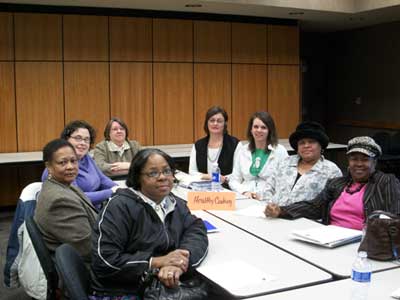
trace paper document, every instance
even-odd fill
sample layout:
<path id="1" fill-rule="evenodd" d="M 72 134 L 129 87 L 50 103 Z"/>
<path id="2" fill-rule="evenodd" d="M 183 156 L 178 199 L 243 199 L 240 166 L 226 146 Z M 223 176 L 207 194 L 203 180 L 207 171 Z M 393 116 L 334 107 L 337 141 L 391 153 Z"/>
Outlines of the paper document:
<path id="1" fill-rule="evenodd" d="M 238 215 L 246 216 L 255 217 L 265 218 L 264 212 L 265 208 L 265 205 L 255 204 L 257 205 L 252 205 L 246 208 L 235 211 L 235 214 Z"/>
<path id="2" fill-rule="evenodd" d="M 236 295 L 240 295 L 244 289 L 247 291 L 256 286 L 264 285 L 273 280 L 275 280 L 274 276 L 266 274 L 261 270 L 241 260 L 233 260 L 225 263 L 210 265 L 200 266 L 197 270 L 209 279 L 225 289 Z"/>
<path id="3" fill-rule="evenodd" d="M 332 225 L 324 226 L 323 225 L 317 227 L 304 230 L 298 230 L 292 231 L 292 237 L 297 239 L 327 247 L 331 248 L 350 243 L 360 241 L 362 235 L 362 231 Z"/>

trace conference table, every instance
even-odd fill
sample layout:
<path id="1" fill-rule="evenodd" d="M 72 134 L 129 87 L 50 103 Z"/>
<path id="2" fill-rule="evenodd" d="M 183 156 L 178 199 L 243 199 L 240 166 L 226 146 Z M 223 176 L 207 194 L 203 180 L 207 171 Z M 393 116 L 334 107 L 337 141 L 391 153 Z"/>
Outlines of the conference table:
<path id="1" fill-rule="evenodd" d="M 217 227 L 218 232 L 208 234 L 209 242 L 209 246 L 208 255 L 197 270 L 203 275 L 216 284 L 221 287 L 231 295 L 238 298 L 245 298 L 257 295 L 267 294 L 325 282 L 332 280 L 332 276 L 328 273 L 290 254 L 251 235 L 204 211 L 193 211 L 192 213 Z"/>
<path id="2" fill-rule="evenodd" d="M 295 296 L 301 295 L 301 299 L 315 299 L 306 296 L 321 293 L 325 290 L 324 286 L 330 287 L 330 281 L 335 283 L 332 287 L 332 294 L 336 286 L 344 286 L 340 293 L 348 293 L 348 287 L 346 281 L 350 275 L 352 265 L 357 255 L 358 243 L 349 244 L 332 249 L 325 248 L 296 240 L 290 237 L 291 231 L 295 229 L 305 229 L 323 225 L 304 218 L 294 220 L 274 219 L 241 214 L 244 210 L 254 206 L 262 212 L 265 204 L 258 201 L 244 198 L 236 201 L 237 208 L 233 211 L 212 210 L 208 211 L 197 210 L 192 212 L 197 216 L 217 227 L 218 232 L 208 234 L 209 240 L 209 253 L 198 269 L 200 273 L 235 298 L 274 299 L 273 297 L 283 296 L 275 299 L 292 299 L 292 289 Z M 395 274 L 393 278 L 388 275 L 387 280 L 391 281 L 388 286 L 392 287 L 399 282 L 400 263 L 371 261 L 373 272 L 373 282 L 379 287 L 381 274 Z M 188 189 L 178 185 L 173 188 L 174 193 L 182 198 L 187 199 Z M 191 177 L 180 171 L 177 175 L 181 182 Z M 344 299 L 339 296 L 334 299 Z"/>
<path id="3" fill-rule="evenodd" d="M 317 285 L 309 287 L 278 293 L 271 295 L 251 298 L 251 300 L 282 300 L 305 299 L 320 299 L 329 300 L 350 299 L 352 288 L 352 283 L 350 279 L 345 279 Z M 399 295 L 400 293 L 400 268 L 396 269 L 372 274 L 371 283 L 368 292 L 368 299 L 373 300 L 395 300 L 390 295 L 399 288 Z"/>
<path id="4" fill-rule="evenodd" d="M 248 199 L 236 200 L 236 211 L 207 211 L 211 214 L 269 243 L 330 273 L 335 276 L 342 278 L 349 277 L 351 273 L 351 266 L 357 255 L 359 243 L 354 243 L 338 247 L 333 249 L 307 243 L 290 237 L 293 230 L 309 229 L 321 226 L 326 226 L 311 220 L 303 218 L 291 220 L 267 218 L 263 216 L 257 217 L 253 215 L 242 215 L 242 211 L 259 209 L 261 215 L 266 204 L 257 200 Z M 392 262 L 384 262 L 371 260 L 373 272 L 391 269 L 400 267 L 398 263 Z"/>

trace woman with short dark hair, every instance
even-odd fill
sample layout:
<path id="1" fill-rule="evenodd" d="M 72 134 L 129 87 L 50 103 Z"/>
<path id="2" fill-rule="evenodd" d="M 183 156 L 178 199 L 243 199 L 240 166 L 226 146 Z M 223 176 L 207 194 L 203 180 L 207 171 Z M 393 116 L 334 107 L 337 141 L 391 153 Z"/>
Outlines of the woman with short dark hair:
<path id="1" fill-rule="evenodd" d="M 217 106 L 212 106 L 206 113 L 203 127 L 206 134 L 206 136 L 196 141 L 192 148 L 189 165 L 189 174 L 200 176 L 200 179 L 207 180 L 211 180 L 211 172 L 214 163 L 218 163 L 221 173 L 221 183 L 227 182 L 232 171 L 234 156 L 240 147 L 240 143 L 238 139 L 228 134 L 227 126 L 228 118 L 226 111 L 222 108 Z"/>
<path id="2" fill-rule="evenodd" d="M 169 287 L 177 287 L 181 277 L 189 273 L 201 263 L 207 254 L 208 244 L 207 234 L 202 220 L 191 214 L 185 202 L 171 193 L 173 187 L 175 168 L 172 158 L 159 149 L 148 148 L 139 151 L 132 161 L 128 174 L 127 189 L 119 189 L 114 197 L 107 204 L 99 216 L 98 224 L 94 227 L 92 256 L 93 284 L 93 290 L 101 292 L 101 296 L 92 295 L 89 299 L 117 299 L 123 295 L 128 299 L 140 299 L 140 278 L 148 271 L 152 269 L 159 269 L 158 278 L 165 285 Z"/>
<path id="3" fill-rule="evenodd" d="M 257 192 L 264 189 L 264 184 L 266 179 L 276 166 L 278 162 L 288 156 L 286 148 L 278 144 L 278 138 L 274 121 L 269 113 L 265 112 L 256 112 L 251 117 L 249 121 L 247 130 L 248 144 L 242 146 L 238 154 L 235 158 L 232 175 L 230 179 L 229 185 L 232 190 L 239 192 L 250 198 L 261 200 Z"/>
<path id="4" fill-rule="evenodd" d="M 59 246 L 64 243 L 68 243 L 75 248 L 86 261 L 90 261 L 91 239 L 92 227 L 94 226 L 97 216 L 97 211 L 90 201 L 79 188 L 72 185 L 78 173 L 78 159 L 73 145 L 67 141 L 62 139 L 57 139 L 48 143 L 43 150 L 43 158 L 49 175 L 43 183 L 36 206 L 34 218 L 42 234 L 47 247 L 50 251 L 54 251 Z"/>
<path id="5" fill-rule="evenodd" d="M 80 120 L 75 120 L 66 125 L 61 134 L 61 138 L 71 143 L 75 150 L 79 163 L 79 171 L 76 178 L 72 184 L 79 187 L 86 195 L 91 200 L 94 205 L 98 205 L 109 198 L 118 187 L 116 183 L 115 183 L 102 173 L 88 153 L 95 140 L 95 131 L 91 125 L 84 121 Z M 46 180 L 48 176 L 48 172 L 46 168 L 42 176 L 42 181 Z"/>
<path id="6" fill-rule="evenodd" d="M 94 160 L 103 173 L 112 178 L 127 175 L 132 159 L 140 149 L 140 144 L 134 140 L 129 140 L 129 133 L 128 128 L 125 122 L 118 118 L 114 117 L 107 124 L 104 131 L 104 140 L 97 144 L 94 150 Z"/>

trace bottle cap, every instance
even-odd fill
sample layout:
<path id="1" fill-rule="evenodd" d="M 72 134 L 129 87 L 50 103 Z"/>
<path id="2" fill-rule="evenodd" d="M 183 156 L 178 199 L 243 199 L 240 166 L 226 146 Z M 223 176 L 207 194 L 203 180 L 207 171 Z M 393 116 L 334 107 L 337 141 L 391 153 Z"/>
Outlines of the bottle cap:
<path id="1" fill-rule="evenodd" d="M 365 251 L 359 251 L 358 253 L 358 257 L 363 258 L 367 258 L 367 252 Z"/>

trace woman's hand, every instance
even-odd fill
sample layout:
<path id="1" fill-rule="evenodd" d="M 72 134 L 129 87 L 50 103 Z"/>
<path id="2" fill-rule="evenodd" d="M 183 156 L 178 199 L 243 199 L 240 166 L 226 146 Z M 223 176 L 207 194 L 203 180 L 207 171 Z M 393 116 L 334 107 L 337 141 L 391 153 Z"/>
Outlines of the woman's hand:
<path id="1" fill-rule="evenodd" d="M 211 180 L 211 175 L 207 174 L 202 174 L 200 178 L 202 179 L 200 180 Z"/>
<path id="2" fill-rule="evenodd" d="M 242 194 L 251 199 L 260 200 L 262 200 L 258 197 L 257 193 L 253 192 L 245 192 Z"/>
<path id="3" fill-rule="evenodd" d="M 172 266 L 166 266 L 161 268 L 158 274 L 158 279 L 166 286 L 170 288 L 176 287 L 179 285 L 179 281 L 180 277 L 183 273 L 182 269 L 178 267 Z"/>
<path id="4" fill-rule="evenodd" d="M 114 174 L 126 173 L 129 169 L 130 166 L 130 162 L 116 162 L 111 164 L 110 171 Z"/>
<path id="5" fill-rule="evenodd" d="M 153 257 L 151 263 L 151 268 L 158 268 L 160 269 L 167 266 L 172 266 L 180 268 L 182 272 L 186 272 L 188 268 L 189 262 L 189 258 L 190 254 L 188 250 L 178 249 L 171 252 L 164 256 L 157 257 Z"/>
<path id="6" fill-rule="evenodd" d="M 281 210 L 279 206 L 277 204 L 271 203 L 267 205 L 264 212 L 265 216 L 268 217 L 277 218 L 280 214 Z"/>

